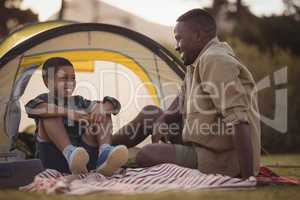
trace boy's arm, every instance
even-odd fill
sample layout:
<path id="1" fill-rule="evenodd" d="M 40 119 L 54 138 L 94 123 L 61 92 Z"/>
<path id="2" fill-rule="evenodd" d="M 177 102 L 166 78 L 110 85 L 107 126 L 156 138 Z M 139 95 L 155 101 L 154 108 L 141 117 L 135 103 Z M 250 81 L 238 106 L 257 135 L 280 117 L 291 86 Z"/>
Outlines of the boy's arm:
<path id="1" fill-rule="evenodd" d="M 103 101 L 97 101 L 91 110 L 90 117 L 90 121 L 94 122 L 95 123 L 99 123 L 103 122 L 104 119 L 106 119 L 106 116 L 109 115 L 113 114 L 114 115 L 118 114 L 121 108 L 121 106 L 120 102 L 116 99 L 115 98 L 106 96 L 107 97 L 104 97 Z"/>
<path id="2" fill-rule="evenodd" d="M 85 112 L 81 111 L 77 111 L 65 108 L 66 107 L 60 107 L 53 104 L 51 104 L 44 102 L 45 103 L 40 103 L 34 107 L 32 108 L 28 108 L 27 106 L 26 110 L 28 114 L 29 117 L 34 118 L 41 118 L 60 117 L 67 117 L 70 119 L 75 121 L 79 121 L 81 119 L 88 119 L 88 114 Z"/>

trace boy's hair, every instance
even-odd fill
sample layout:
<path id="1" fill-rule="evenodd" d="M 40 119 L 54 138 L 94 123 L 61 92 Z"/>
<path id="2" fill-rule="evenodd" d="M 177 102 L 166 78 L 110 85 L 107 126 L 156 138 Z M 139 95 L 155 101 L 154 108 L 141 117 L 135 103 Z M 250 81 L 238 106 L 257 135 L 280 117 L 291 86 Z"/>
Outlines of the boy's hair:
<path id="1" fill-rule="evenodd" d="M 72 63 L 67 59 L 60 57 L 52 57 L 45 61 L 42 68 L 42 75 L 44 82 L 49 78 L 49 76 L 55 74 L 59 67 L 65 66 L 69 66 L 73 67 Z M 50 77 L 51 78 L 53 78 L 54 77 Z"/>
<path id="2" fill-rule="evenodd" d="M 186 22 L 191 23 L 192 26 L 195 31 L 202 31 L 209 35 L 209 36 L 214 37 L 216 36 L 217 28 L 216 22 L 214 18 L 206 11 L 201 9 L 193 9 L 188 11 L 182 15 L 177 19 L 177 22 Z"/>

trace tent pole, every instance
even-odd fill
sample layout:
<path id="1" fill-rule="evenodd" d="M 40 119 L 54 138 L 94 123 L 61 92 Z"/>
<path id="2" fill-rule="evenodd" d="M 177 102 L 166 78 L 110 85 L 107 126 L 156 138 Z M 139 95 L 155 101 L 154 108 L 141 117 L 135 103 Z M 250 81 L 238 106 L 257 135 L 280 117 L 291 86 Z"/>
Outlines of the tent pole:
<path id="1" fill-rule="evenodd" d="M 116 94 L 115 94 L 117 99 L 119 100 L 119 83 L 118 76 L 118 72 L 117 67 L 118 69 L 118 63 L 114 63 L 115 79 L 115 83 L 116 89 L 115 87 Z M 117 127 L 120 128 L 120 118 L 119 115 L 116 119 Z"/>
<path id="2" fill-rule="evenodd" d="M 159 91 L 160 89 L 159 93 L 156 93 L 159 95 L 159 99 L 161 104 L 162 109 L 165 109 L 166 108 L 165 103 L 165 102 L 161 100 L 164 98 L 164 94 L 161 83 L 161 79 L 158 66 L 158 62 L 155 54 L 153 54 L 155 66 L 156 71 L 158 79 Z"/>

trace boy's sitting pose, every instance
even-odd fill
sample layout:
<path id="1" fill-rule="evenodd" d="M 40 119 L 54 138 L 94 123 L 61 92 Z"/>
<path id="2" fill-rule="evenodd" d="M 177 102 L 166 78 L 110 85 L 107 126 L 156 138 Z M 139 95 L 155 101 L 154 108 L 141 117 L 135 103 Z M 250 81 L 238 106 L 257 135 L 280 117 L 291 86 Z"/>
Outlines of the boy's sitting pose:
<path id="1" fill-rule="evenodd" d="M 43 80 L 49 91 L 49 93 L 42 94 L 27 103 L 25 107 L 29 117 L 34 118 L 37 126 L 37 143 L 38 155 L 42 162 L 45 168 L 49 168 L 68 173 L 80 173 L 95 169 L 104 175 L 109 176 L 127 162 L 128 158 L 128 150 L 124 145 L 111 146 L 112 128 L 111 114 L 117 114 L 121 107 L 119 102 L 115 99 L 111 97 L 105 97 L 103 102 L 87 100 L 80 96 L 72 96 L 76 84 L 74 68 L 71 62 L 64 58 L 57 57 L 48 59 L 44 64 L 42 71 Z"/>

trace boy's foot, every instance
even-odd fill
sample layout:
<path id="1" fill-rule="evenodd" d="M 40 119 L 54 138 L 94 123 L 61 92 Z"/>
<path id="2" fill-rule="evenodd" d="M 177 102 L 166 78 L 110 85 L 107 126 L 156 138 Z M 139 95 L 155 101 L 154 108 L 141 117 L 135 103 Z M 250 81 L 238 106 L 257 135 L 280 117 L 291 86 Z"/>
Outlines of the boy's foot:
<path id="1" fill-rule="evenodd" d="M 68 160 L 69 168 L 73 175 L 74 174 L 86 173 L 88 172 L 87 167 L 87 165 L 89 161 L 89 155 L 85 149 L 81 147 L 76 147 L 72 152 L 70 155 Z"/>
<path id="2" fill-rule="evenodd" d="M 106 176 L 110 176 L 117 170 L 127 163 L 128 159 L 128 150 L 126 146 L 122 145 L 115 146 L 107 145 L 101 152 L 98 157 L 97 162 L 97 166 L 96 171 Z"/>

